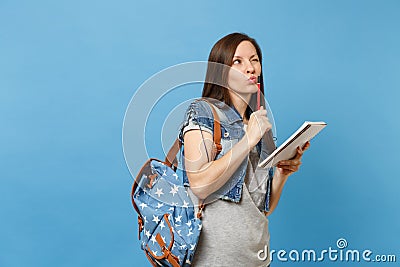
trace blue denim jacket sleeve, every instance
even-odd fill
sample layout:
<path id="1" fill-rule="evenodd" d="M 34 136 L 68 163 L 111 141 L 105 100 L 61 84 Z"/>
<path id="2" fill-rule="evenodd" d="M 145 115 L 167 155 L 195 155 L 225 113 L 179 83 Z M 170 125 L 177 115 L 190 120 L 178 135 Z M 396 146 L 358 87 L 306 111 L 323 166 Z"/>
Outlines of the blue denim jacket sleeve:
<path id="1" fill-rule="evenodd" d="M 183 121 L 179 128 L 179 132 L 178 137 L 184 147 L 184 132 L 185 128 L 191 124 L 198 125 L 200 129 L 208 131 L 212 133 L 213 131 L 213 117 L 212 112 L 208 104 L 202 101 L 195 101 L 190 104 L 185 113 Z M 189 181 L 185 169 L 184 161 L 181 160 L 180 167 L 182 171 L 183 181 L 185 186 L 189 186 Z M 181 149 L 180 154 L 181 152 L 180 159 L 185 159 L 184 158 L 184 149 Z"/>
<path id="2" fill-rule="evenodd" d="M 268 173 L 267 186 L 267 190 L 265 196 L 265 205 L 264 210 L 267 212 L 271 211 L 270 210 L 270 200 L 272 189 L 272 182 L 274 173 L 274 169 L 273 168 L 269 168 Z"/>
<path id="3" fill-rule="evenodd" d="M 209 131 L 213 132 L 213 115 L 211 110 L 207 103 L 203 101 L 195 101 L 190 104 L 185 113 L 184 119 L 179 128 L 179 140 L 183 143 L 184 128 L 190 124 L 191 123 L 198 125 L 203 129 L 209 130 Z"/>

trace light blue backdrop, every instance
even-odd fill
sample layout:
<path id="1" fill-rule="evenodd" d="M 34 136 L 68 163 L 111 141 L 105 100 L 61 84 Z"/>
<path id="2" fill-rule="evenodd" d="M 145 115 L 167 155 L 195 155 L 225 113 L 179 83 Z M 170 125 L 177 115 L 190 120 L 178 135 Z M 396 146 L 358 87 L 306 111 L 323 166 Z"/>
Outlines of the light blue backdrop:
<path id="1" fill-rule="evenodd" d="M 66 1 L 13 1 L 1 0 L 0 8 L 0 266 L 149 266 L 137 240 L 136 215 L 132 208 L 129 195 L 132 179 L 124 161 L 121 142 L 122 124 L 125 110 L 136 89 L 153 74 L 174 64 L 197 60 L 206 60 L 212 45 L 225 34 L 236 31 L 247 33 L 257 39 L 263 49 L 267 96 L 274 113 L 278 135 L 278 143 L 283 141 L 305 120 L 325 120 L 329 125 L 315 140 L 304 158 L 301 171 L 293 175 L 288 182 L 277 210 L 270 218 L 271 244 L 273 249 L 321 249 L 335 248 L 337 238 L 346 238 L 349 249 L 368 249 L 381 254 L 395 254 L 400 261 L 399 169 L 400 129 L 398 122 L 400 92 L 400 1 L 311 1 Z M 318 263 L 274 262 L 274 266 L 322 266 Z M 323 266 L 342 266 L 355 264 L 325 261 Z M 184 97 L 200 95 L 200 86 L 191 86 L 192 92 Z M 397 266 L 393 264 L 362 263 L 356 266 L 370 265 Z"/>

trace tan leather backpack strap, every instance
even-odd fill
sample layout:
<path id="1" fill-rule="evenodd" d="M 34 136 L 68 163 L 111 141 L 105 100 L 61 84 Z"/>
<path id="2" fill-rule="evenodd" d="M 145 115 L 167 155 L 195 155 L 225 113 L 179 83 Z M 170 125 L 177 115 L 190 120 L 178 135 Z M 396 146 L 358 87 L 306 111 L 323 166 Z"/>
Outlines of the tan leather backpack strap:
<path id="1" fill-rule="evenodd" d="M 208 100 L 204 98 L 201 99 L 205 101 L 209 104 L 213 114 L 214 123 L 213 130 L 213 140 L 215 145 L 217 149 L 217 155 L 221 152 L 222 148 L 221 141 L 221 128 L 220 119 L 217 112 L 216 111 L 213 104 Z"/>
<path id="2" fill-rule="evenodd" d="M 205 200 L 201 200 L 201 204 L 198 205 L 198 210 L 196 216 L 199 220 L 200 219 L 202 218 L 202 214 L 205 208 Z"/>
<path id="3" fill-rule="evenodd" d="M 221 141 L 221 129 L 220 120 L 218 115 L 213 105 L 210 102 L 210 106 L 211 108 L 213 113 L 214 123 L 214 132 L 213 137 L 214 143 L 217 149 L 217 155 L 221 152 L 222 148 Z"/>
<path id="4" fill-rule="evenodd" d="M 181 147 L 181 143 L 179 139 L 180 138 L 177 138 L 171 147 L 165 159 L 165 164 L 169 167 L 171 168 L 173 165 L 175 170 L 177 169 L 177 165 L 176 156 L 178 153 Z"/>

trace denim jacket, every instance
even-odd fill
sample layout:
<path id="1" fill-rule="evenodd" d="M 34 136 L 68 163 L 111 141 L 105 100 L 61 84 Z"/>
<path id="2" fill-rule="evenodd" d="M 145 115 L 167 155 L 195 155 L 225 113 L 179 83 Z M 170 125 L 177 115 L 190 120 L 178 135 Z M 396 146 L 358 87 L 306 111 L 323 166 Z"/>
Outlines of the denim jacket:
<path id="1" fill-rule="evenodd" d="M 221 141 L 222 149 L 215 159 L 218 159 L 225 155 L 245 134 L 243 122 L 242 118 L 234 107 L 230 107 L 224 103 L 214 99 L 208 101 L 212 103 L 219 116 L 221 127 Z M 205 101 L 196 100 L 190 104 L 185 114 L 184 120 L 181 124 L 179 131 L 179 138 L 184 148 L 183 137 L 183 130 L 191 122 L 202 127 L 202 129 L 207 129 L 213 132 L 214 119 L 210 104 Z M 228 181 L 218 190 L 213 194 L 220 199 L 236 202 L 240 201 L 248 163 L 248 158 L 246 157 Z M 265 197 L 265 206 L 264 211 L 268 212 L 270 199 L 273 173 L 273 168 L 266 169 L 256 168 L 256 172 L 264 172 L 260 175 L 268 176 L 267 181 L 267 191 Z M 256 146 L 257 150 L 260 156 L 260 161 L 266 158 L 276 147 L 272 140 L 273 147 L 268 147 L 264 140 L 263 138 Z M 182 166 L 183 180 L 186 186 L 190 186 L 185 169 L 183 159 L 180 166 Z M 184 159 L 184 150 L 182 148 L 180 158 Z M 270 141 L 269 146 L 272 146 Z"/>

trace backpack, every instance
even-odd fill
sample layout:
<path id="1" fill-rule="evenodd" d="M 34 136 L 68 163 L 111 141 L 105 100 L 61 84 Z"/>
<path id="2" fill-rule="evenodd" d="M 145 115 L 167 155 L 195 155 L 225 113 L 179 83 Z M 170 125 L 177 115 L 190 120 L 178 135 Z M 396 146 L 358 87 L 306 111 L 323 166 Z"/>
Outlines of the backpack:
<path id="1" fill-rule="evenodd" d="M 204 204 L 199 205 L 197 215 L 187 189 L 184 185 L 183 176 L 179 176 L 176 171 L 177 167 L 176 155 L 180 151 L 182 144 L 178 137 L 167 154 L 165 161 L 163 161 L 153 158 L 148 159 L 140 170 L 133 184 L 132 188 L 131 197 L 133 206 L 138 214 L 139 239 L 141 244 L 142 249 L 153 266 L 171 266 L 175 267 L 184 266 L 190 266 L 194 255 L 202 228 L 201 215 L 204 208 Z M 214 118 L 214 143 L 217 148 L 217 155 L 221 150 L 221 131 L 219 118 L 212 104 L 210 104 Z"/>

